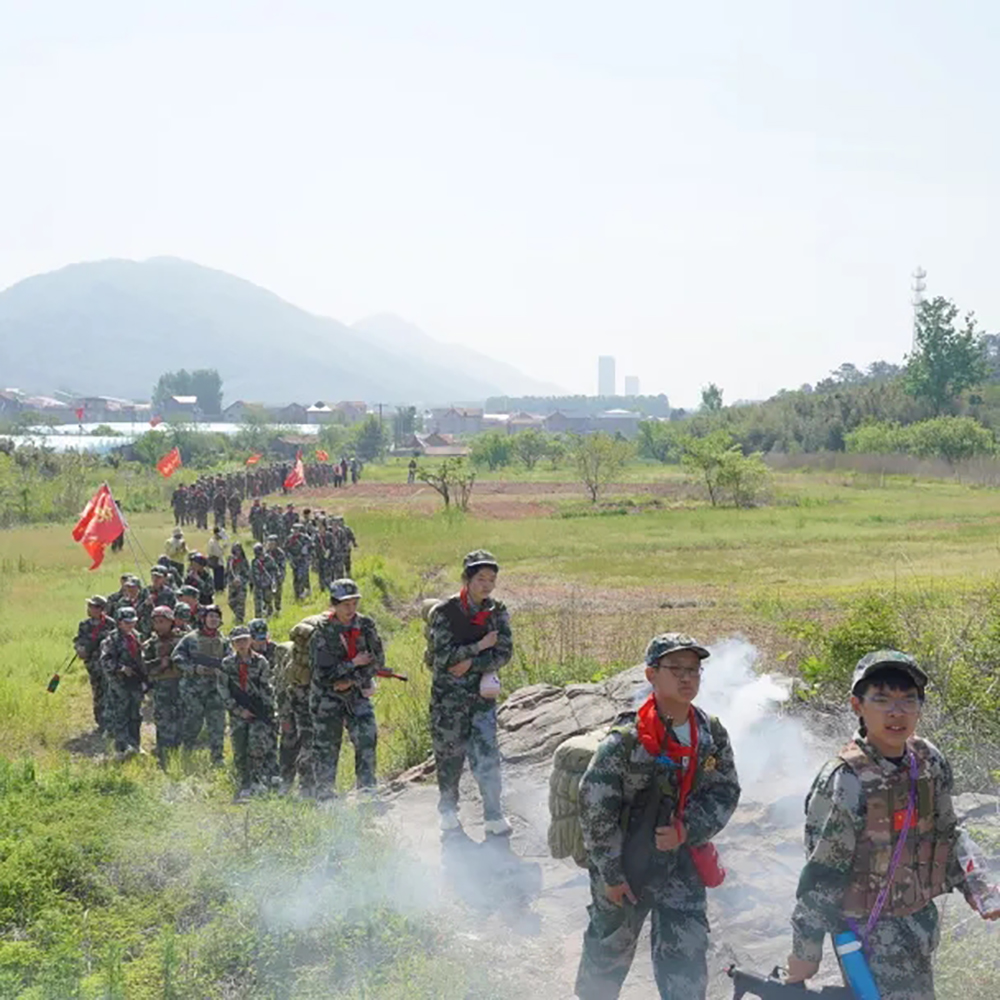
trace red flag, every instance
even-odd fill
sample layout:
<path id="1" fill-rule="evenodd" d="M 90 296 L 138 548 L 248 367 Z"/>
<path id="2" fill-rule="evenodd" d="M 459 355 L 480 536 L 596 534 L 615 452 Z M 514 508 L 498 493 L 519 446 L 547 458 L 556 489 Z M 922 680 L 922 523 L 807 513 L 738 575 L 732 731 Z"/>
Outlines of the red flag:
<path id="1" fill-rule="evenodd" d="M 321 449 L 316 449 L 315 453 L 317 460 L 324 462 L 329 462 L 329 454 L 325 450 Z"/>
<path id="2" fill-rule="evenodd" d="M 78 422 L 82 422 L 84 417 L 84 411 L 85 413 L 84 407 L 79 407 L 75 409 L 75 412 Z"/>
<path id="3" fill-rule="evenodd" d="M 260 462 L 262 455 L 259 453 L 255 453 L 247 458 L 245 462 L 246 466 L 254 465 Z"/>
<path id="4" fill-rule="evenodd" d="M 98 568 L 103 561 L 105 546 L 111 543 L 126 529 L 107 484 L 103 484 L 88 503 L 72 533 L 73 539 L 81 543 L 93 560 L 91 570 Z"/>
<path id="5" fill-rule="evenodd" d="M 176 470 L 183 465 L 179 449 L 176 445 L 175 447 L 157 462 L 156 467 L 164 478 L 169 478 Z"/>
<path id="6" fill-rule="evenodd" d="M 150 427 L 154 428 L 163 422 L 163 418 L 159 415 L 155 415 L 149 422 Z"/>
<path id="7" fill-rule="evenodd" d="M 284 482 L 284 489 L 290 490 L 305 483 L 304 467 L 300 452 L 294 466 Z"/>

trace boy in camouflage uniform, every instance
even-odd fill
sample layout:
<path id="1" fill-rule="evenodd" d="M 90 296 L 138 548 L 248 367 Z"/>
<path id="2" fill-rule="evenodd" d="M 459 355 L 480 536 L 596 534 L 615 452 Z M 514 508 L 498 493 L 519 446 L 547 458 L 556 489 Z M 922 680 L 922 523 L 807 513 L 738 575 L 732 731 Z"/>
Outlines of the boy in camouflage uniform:
<path id="1" fill-rule="evenodd" d="M 75 652 L 85 665 L 89 676 L 92 693 L 93 711 L 96 727 L 100 731 L 105 729 L 105 679 L 100 660 L 102 642 L 115 630 L 115 624 L 105 613 L 107 602 L 105 598 L 96 594 L 86 601 L 87 618 L 79 623 L 74 645 Z"/>
<path id="2" fill-rule="evenodd" d="M 512 635 L 506 606 L 491 597 L 500 565 L 489 552 L 480 549 L 465 556 L 463 564 L 461 592 L 436 606 L 429 615 L 425 661 L 433 674 L 430 710 L 432 737 L 439 790 L 439 810 L 443 832 L 459 829 L 458 806 L 460 778 L 467 755 L 482 796 L 485 833 L 502 837 L 512 830 L 502 811 L 500 758 L 496 735 L 496 695 L 484 697 L 483 679 L 509 662 L 512 654 Z"/>
<path id="3" fill-rule="evenodd" d="M 297 601 L 304 599 L 310 593 L 310 558 L 311 542 L 308 534 L 302 523 L 296 522 L 293 526 L 285 547 L 292 567 L 294 597 Z"/>
<path id="4" fill-rule="evenodd" d="M 174 629 L 174 611 L 168 606 L 162 605 L 154 608 L 151 619 L 153 633 L 143 646 L 143 657 L 147 679 L 152 689 L 154 718 L 156 729 L 156 750 L 160 766 L 165 769 L 169 752 L 181 746 L 183 731 L 182 702 L 180 687 L 181 671 L 171 660 L 173 650 L 186 632 Z"/>
<path id="5" fill-rule="evenodd" d="M 275 612 L 280 614 L 282 609 L 283 588 L 287 570 L 287 556 L 283 549 L 279 547 L 277 534 L 268 535 L 265 553 L 271 560 L 275 567 L 273 595 Z"/>
<path id="6" fill-rule="evenodd" d="M 221 660 L 232 652 L 229 643 L 221 634 L 222 611 L 216 604 L 204 607 L 199 626 L 184 636 L 174 649 L 170 659 L 181 671 L 180 689 L 182 701 L 183 731 L 183 745 L 187 751 L 192 751 L 204 723 L 207 730 L 212 761 L 216 766 L 224 764 L 225 703 L 220 680 Z"/>
<path id="7" fill-rule="evenodd" d="M 788 981 L 801 983 L 819 971 L 824 936 L 852 929 L 865 945 L 868 964 L 883 1000 L 934 1000 L 932 954 L 939 941 L 939 915 L 933 899 L 958 887 L 974 910 L 990 889 L 976 872 L 966 875 L 957 859 L 957 843 L 965 834 L 958 825 L 952 802 L 952 771 L 945 757 L 933 744 L 915 735 L 928 677 L 911 656 L 893 649 L 868 654 L 859 661 L 852 680 L 851 708 L 859 718 L 859 728 L 851 742 L 818 773 L 807 798 L 805 836 L 808 858 L 800 878 L 792 920 L 793 950 L 788 959 Z M 1000 909 L 981 913 L 985 920 L 1000 919 Z M 901 850 L 897 868 L 888 878 L 895 850 Z M 879 899 L 888 883 L 888 892 L 880 907 Z"/>
<path id="8" fill-rule="evenodd" d="M 637 712 L 624 713 L 598 748 L 579 785 L 580 822 L 587 852 L 592 899 L 575 990 L 580 1000 L 604 1000 L 617 997 L 634 958 L 637 942 L 647 915 L 651 913 L 651 948 L 656 984 L 663 1000 L 704 1000 L 707 989 L 708 921 L 706 911 L 706 883 L 718 884 L 717 858 L 709 841 L 726 826 L 739 801 L 740 789 L 728 735 L 720 722 L 692 705 L 709 651 L 681 633 L 666 633 L 653 638 L 646 650 L 646 676 L 654 690 Z"/>
<path id="9" fill-rule="evenodd" d="M 245 618 L 247 589 L 250 578 L 250 565 L 244 553 L 241 542 L 234 542 L 231 547 L 231 553 L 226 562 L 225 575 L 227 590 L 227 600 L 234 617 L 234 623 L 238 625 L 243 623 Z"/>
<path id="10" fill-rule="evenodd" d="M 311 673 L 310 707 L 313 728 L 312 748 L 318 796 L 326 799 L 334 794 L 341 745 L 345 725 L 355 750 L 356 781 L 358 788 L 373 788 L 376 783 L 377 726 L 370 697 L 373 692 L 375 671 L 385 665 L 382 642 L 373 619 L 356 613 L 361 595 L 354 581 L 345 578 L 334 582 L 330 588 L 332 607 L 312 633 L 309 646 Z"/>
<path id="11" fill-rule="evenodd" d="M 172 589 L 167 584 L 168 571 L 162 566 L 157 564 L 151 568 L 150 573 L 151 584 L 145 593 L 138 609 L 139 621 L 138 629 L 140 636 L 143 640 L 148 639 L 153 631 L 152 617 L 155 608 L 161 606 L 173 607 L 176 602 L 176 597 Z"/>
<path id="12" fill-rule="evenodd" d="M 239 786 L 237 798 L 244 798 L 256 791 L 264 791 L 277 773 L 274 726 L 274 695 L 269 676 L 271 668 L 264 656 L 251 648 L 252 639 L 250 629 L 242 625 L 234 628 L 230 635 L 233 650 L 223 661 L 222 667 L 226 686 L 226 706 L 229 710 L 231 739 Z M 239 704 L 230 691 L 230 686 L 235 686 L 259 702 L 264 713 L 259 718 L 249 709 Z"/>
<path id="13" fill-rule="evenodd" d="M 254 554 L 250 569 L 250 580 L 254 595 L 255 618 L 270 618 L 273 612 L 274 577 L 276 568 L 272 560 L 267 556 L 261 543 L 255 543 L 253 549 Z"/>
<path id="14" fill-rule="evenodd" d="M 101 648 L 101 664 L 106 681 L 105 716 L 107 726 L 114 737 L 116 751 L 121 756 L 140 752 L 141 707 L 144 691 L 144 667 L 140 642 L 136 631 L 138 615 L 132 606 L 122 606 L 116 613 L 117 628 L 104 641 Z"/>

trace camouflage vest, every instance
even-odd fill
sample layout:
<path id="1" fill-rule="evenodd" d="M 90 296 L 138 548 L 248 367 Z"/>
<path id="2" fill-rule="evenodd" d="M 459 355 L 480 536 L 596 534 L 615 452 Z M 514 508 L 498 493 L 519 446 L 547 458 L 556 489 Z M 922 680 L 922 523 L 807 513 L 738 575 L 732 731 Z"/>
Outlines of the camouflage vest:
<path id="1" fill-rule="evenodd" d="M 290 635 L 293 645 L 290 665 L 287 671 L 287 679 L 289 684 L 297 686 L 308 686 L 311 682 L 311 665 L 309 653 L 310 640 L 315 628 L 325 619 L 323 613 L 307 617 L 291 628 Z"/>
<path id="2" fill-rule="evenodd" d="M 203 655 L 222 659 L 226 654 L 225 644 L 222 635 L 209 636 L 200 631 L 196 632 L 195 645 L 198 652 Z"/>
<path id="3" fill-rule="evenodd" d="M 852 880 L 844 897 L 843 911 L 849 917 L 867 918 L 875 906 L 877 898 L 886 881 L 892 856 L 909 802 L 910 778 L 908 767 L 900 767 L 890 776 L 853 740 L 840 752 L 839 757 L 860 780 L 866 801 L 866 822 L 857 842 Z M 907 916 L 922 910 L 933 898 L 946 892 L 946 872 L 949 856 L 949 842 L 938 838 L 935 820 L 934 780 L 930 772 L 931 753 L 929 744 L 914 736 L 907 744 L 918 760 L 917 796 L 913 822 L 882 915 L 895 917 Z"/>

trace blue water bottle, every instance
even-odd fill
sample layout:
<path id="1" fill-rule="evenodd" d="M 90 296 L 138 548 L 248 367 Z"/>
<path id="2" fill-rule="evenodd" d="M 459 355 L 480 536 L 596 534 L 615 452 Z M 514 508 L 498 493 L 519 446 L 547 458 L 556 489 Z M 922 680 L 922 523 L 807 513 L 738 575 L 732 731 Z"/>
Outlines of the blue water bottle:
<path id="1" fill-rule="evenodd" d="M 865 958 L 861 941 L 853 931 L 846 931 L 834 936 L 835 950 L 840 959 L 842 969 L 848 985 L 858 1000 L 880 1000 L 880 994 Z"/>

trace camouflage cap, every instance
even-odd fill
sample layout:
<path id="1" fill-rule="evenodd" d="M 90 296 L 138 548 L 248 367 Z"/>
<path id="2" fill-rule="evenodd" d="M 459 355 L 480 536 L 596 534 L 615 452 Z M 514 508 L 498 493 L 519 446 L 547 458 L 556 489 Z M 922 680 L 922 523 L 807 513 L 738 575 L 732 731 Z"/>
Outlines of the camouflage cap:
<path id="1" fill-rule="evenodd" d="M 135 609 L 130 606 L 123 606 L 116 611 L 115 617 L 116 621 L 136 621 L 138 616 Z"/>
<path id="2" fill-rule="evenodd" d="M 161 564 L 157 564 L 150 568 L 150 576 L 155 576 L 164 577 L 168 574 L 166 570 Z"/>
<path id="3" fill-rule="evenodd" d="M 229 632 L 229 639 L 234 640 L 242 638 L 251 638 L 251 630 L 245 625 L 237 625 Z"/>
<path id="4" fill-rule="evenodd" d="M 193 621 L 194 616 L 190 606 L 180 601 L 173 610 L 174 620 Z"/>
<path id="5" fill-rule="evenodd" d="M 86 600 L 87 605 L 98 607 L 104 609 L 107 605 L 107 601 L 105 597 L 98 595 L 94 595 Z"/>
<path id="6" fill-rule="evenodd" d="M 124 582 L 124 586 L 129 586 L 140 587 L 141 583 L 140 579 L 134 575 L 130 575 Z"/>
<path id="7" fill-rule="evenodd" d="M 343 601 L 361 598 L 361 594 L 356 583 L 351 579 L 347 578 L 343 578 L 333 582 L 330 587 L 331 603 L 339 603 Z"/>
<path id="8" fill-rule="evenodd" d="M 235 553 L 243 551 L 241 542 L 237 541 L 232 543 L 231 548 L 231 552 Z"/>
<path id="9" fill-rule="evenodd" d="M 182 597 L 192 597 L 199 598 L 199 590 L 190 584 L 186 584 L 180 587 L 178 594 Z"/>
<path id="10" fill-rule="evenodd" d="M 269 631 L 267 620 L 260 618 L 254 618 L 249 623 L 249 633 L 253 639 L 260 640 L 264 640 L 268 638 Z"/>
<path id="11" fill-rule="evenodd" d="M 199 552 L 195 552 L 190 555 L 189 560 L 192 562 L 198 563 L 202 565 L 206 565 L 208 560 L 206 556 Z"/>
<path id="12" fill-rule="evenodd" d="M 161 617 L 173 620 L 174 616 L 174 611 L 168 606 L 164 605 L 161 605 L 154 607 L 151 618 Z"/>
<path id="13" fill-rule="evenodd" d="M 278 535 L 274 534 L 267 535 L 267 542 L 278 542 Z M 255 544 L 260 544 L 259 542 Z"/>
<path id="14" fill-rule="evenodd" d="M 258 552 L 263 551 L 264 545 L 260 542 L 255 542 L 253 546 L 253 551 Z"/>
<path id="15" fill-rule="evenodd" d="M 910 676 L 921 691 L 925 688 L 928 682 L 928 676 L 912 656 L 897 650 L 880 650 L 865 655 L 858 663 L 853 674 L 850 693 L 855 694 L 859 684 L 878 669 L 884 667 L 893 667 Z"/>
<path id="16" fill-rule="evenodd" d="M 476 569 L 485 568 L 491 568 L 496 571 L 499 571 L 499 564 L 493 554 L 486 550 L 474 550 L 466 555 L 463 560 L 463 570 L 465 574 L 472 574 Z"/>
<path id="17" fill-rule="evenodd" d="M 701 660 L 710 657 L 709 650 L 697 642 L 694 638 L 682 633 L 663 633 L 654 637 L 648 644 L 645 655 L 645 663 L 649 666 L 655 666 L 663 656 L 673 651 L 686 649 L 695 652 Z"/>
<path id="18" fill-rule="evenodd" d="M 210 613 L 215 613 L 221 618 L 223 614 L 221 607 L 217 604 L 211 604 L 209 605 L 200 606 L 199 611 L 202 616 L 206 616 Z"/>

